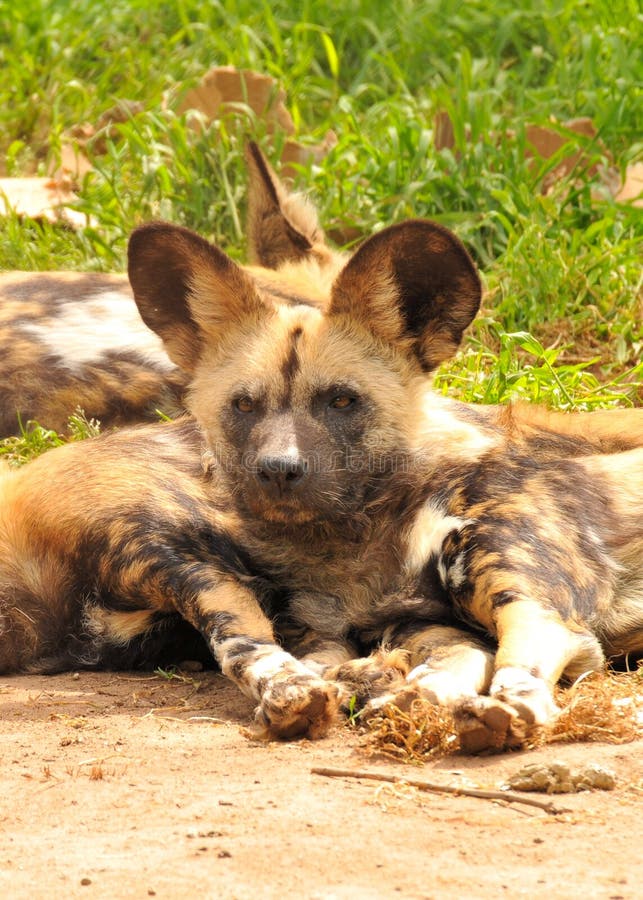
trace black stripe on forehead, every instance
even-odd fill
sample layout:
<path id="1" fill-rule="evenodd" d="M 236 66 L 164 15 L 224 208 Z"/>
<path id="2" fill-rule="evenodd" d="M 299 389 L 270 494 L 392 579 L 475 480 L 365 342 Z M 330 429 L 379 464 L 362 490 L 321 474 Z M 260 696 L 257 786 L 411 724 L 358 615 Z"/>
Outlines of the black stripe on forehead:
<path id="1" fill-rule="evenodd" d="M 300 361 L 298 353 L 298 344 L 303 332 L 302 328 L 298 326 L 290 333 L 290 345 L 280 369 L 284 384 L 283 393 L 281 399 L 282 403 L 286 404 L 290 402 L 291 396 L 292 381 L 300 369 Z"/>

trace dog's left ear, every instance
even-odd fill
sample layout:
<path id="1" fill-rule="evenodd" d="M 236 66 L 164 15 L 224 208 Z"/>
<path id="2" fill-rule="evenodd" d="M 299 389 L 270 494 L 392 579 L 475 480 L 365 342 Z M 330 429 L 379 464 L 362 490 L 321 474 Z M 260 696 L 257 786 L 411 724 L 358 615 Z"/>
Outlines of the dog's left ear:
<path id="1" fill-rule="evenodd" d="M 269 268 L 275 269 L 287 262 L 299 262 L 321 247 L 326 247 L 324 233 L 319 225 L 316 210 L 303 196 L 288 191 L 272 169 L 256 143 L 250 142 L 246 149 L 246 158 L 249 171 L 248 206 L 248 220 L 249 254 L 250 262 Z"/>
<path id="2" fill-rule="evenodd" d="M 423 220 L 411 220 L 388 228 L 370 238 L 359 248 L 339 274 L 333 286 L 329 314 L 346 316 L 358 322 L 383 340 L 400 345 L 406 350 L 415 354 L 424 370 L 431 371 L 455 353 L 461 341 L 463 333 L 478 311 L 481 298 L 481 283 L 473 262 L 459 239 L 447 229 L 435 223 Z"/>

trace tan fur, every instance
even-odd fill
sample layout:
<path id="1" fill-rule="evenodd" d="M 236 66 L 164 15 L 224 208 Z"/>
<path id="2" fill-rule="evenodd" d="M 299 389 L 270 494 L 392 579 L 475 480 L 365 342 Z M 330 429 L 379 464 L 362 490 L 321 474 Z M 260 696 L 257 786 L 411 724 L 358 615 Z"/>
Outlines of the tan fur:
<path id="1" fill-rule="evenodd" d="M 185 228 L 157 223 L 136 230 L 129 243 L 129 276 L 143 321 L 161 337 L 172 361 L 189 373 L 188 403 L 194 419 L 132 429 L 54 451 L 0 482 L 0 670 L 52 671 L 69 666 L 131 666 L 156 664 L 170 652 L 209 655 L 257 705 L 256 723 L 261 733 L 273 737 L 320 736 L 353 695 L 370 710 L 391 699 L 402 703 L 419 694 L 453 708 L 462 722 L 462 746 L 475 751 L 517 746 L 528 729 L 554 717 L 554 682 L 603 665 L 605 655 L 643 652 L 642 410 L 576 415 L 553 414 L 521 404 L 505 408 L 466 405 L 433 394 L 426 375 L 454 352 L 480 301 L 480 282 L 471 260 L 456 237 L 435 223 L 415 220 L 381 230 L 350 257 L 332 253 L 309 207 L 286 193 L 256 147 L 250 148 L 252 267 L 243 267 Z"/>

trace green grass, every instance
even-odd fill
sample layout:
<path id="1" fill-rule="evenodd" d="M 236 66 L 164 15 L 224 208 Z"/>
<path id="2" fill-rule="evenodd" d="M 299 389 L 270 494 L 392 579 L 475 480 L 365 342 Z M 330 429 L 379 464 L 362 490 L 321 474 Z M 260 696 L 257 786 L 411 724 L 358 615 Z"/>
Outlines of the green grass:
<path id="1" fill-rule="evenodd" d="M 60 434 L 53 430 L 44 428 L 36 422 L 30 421 L 20 427 L 20 433 L 13 437 L 6 438 L 0 441 L 0 459 L 15 467 L 21 466 L 48 450 L 60 446 L 65 443 L 81 440 L 96 436 L 99 432 L 99 423 L 92 419 L 88 420 L 81 409 L 79 409 L 69 417 L 67 434 Z"/>
<path id="2" fill-rule="evenodd" d="M 142 221 L 160 217 L 195 228 L 240 259 L 244 254 L 245 177 L 242 146 L 249 135 L 265 143 L 265 124 L 246 111 L 194 130 L 177 110 L 184 92 L 212 65 L 248 67 L 275 77 L 283 87 L 301 142 L 317 142 L 332 128 L 338 143 L 324 160 L 300 172 L 299 184 L 311 192 L 330 235 L 362 236 L 407 217 L 427 216 L 450 226 L 463 238 L 484 273 L 487 290 L 484 311 L 459 358 L 441 372 L 437 386 L 466 400 L 496 402 L 518 395 L 571 409 L 641 402 L 643 386 L 642 210 L 617 204 L 600 186 L 591 164 L 610 165 L 618 172 L 643 156 L 640 125 L 643 120 L 641 45 L 643 20 L 637 0 L 527 0 L 522 4 L 501 0 L 423 0 L 307 0 L 197 2 L 193 0 L 115 0 L 81 4 L 68 0 L 0 0 L 0 169 L 9 176 L 43 172 L 56 163 L 63 142 L 125 101 L 137 101 L 141 109 L 121 124 L 100 130 L 86 148 L 95 169 L 81 181 L 77 206 L 92 224 L 75 232 L 10 216 L 0 222 L 0 268 L 122 270 L 129 232 Z M 568 140 L 564 152 L 582 150 L 586 162 L 544 195 L 542 185 L 560 158 L 528 162 L 526 155 L 526 125 L 553 123 Z M 435 148 L 435 114 L 446 111 L 452 117 L 455 143 L 451 149 Z M 565 119 L 589 115 L 598 129 L 594 142 L 561 128 Z M 286 136 L 275 135 L 275 155 Z"/>

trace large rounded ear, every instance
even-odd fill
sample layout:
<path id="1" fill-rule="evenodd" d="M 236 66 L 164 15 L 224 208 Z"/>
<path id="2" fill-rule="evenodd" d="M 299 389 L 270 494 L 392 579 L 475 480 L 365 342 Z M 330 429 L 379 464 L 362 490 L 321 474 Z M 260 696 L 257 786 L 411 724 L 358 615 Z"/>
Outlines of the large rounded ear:
<path id="1" fill-rule="evenodd" d="M 481 285 L 475 266 L 461 242 L 447 229 L 435 223 L 422 220 L 411 220 L 388 228 L 370 238 L 359 248 L 338 276 L 333 286 L 329 314 L 348 316 L 358 321 L 383 340 L 401 345 L 416 356 L 425 371 L 430 371 L 454 354 L 461 341 L 464 330 L 471 322 L 479 308 L 481 297 Z"/>
<path id="2" fill-rule="evenodd" d="M 191 231 L 166 223 L 153 223 L 139 228 L 131 234 L 128 249 L 128 274 L 138 308 L 145 323 L 161 337 L 171 359 L 185 371 L 192 372 L 206 343 L 217 340 L 225 329 L 247 317 L 265 315 L 265 308 L 258 296 L 251 276 L 219 249 Z"/>
<path id="3" fill-rule="evenodd" d="M 324 233 L 319 225 L 316 210 L 305 198 L 286 189 L 272 169 L 256 143 L 250 142 L 246 149 L 246 158 L 249 171 L 248 206 L 249 259 L 255 264 L 274 269 L 287 262 L 296 262 L 306 258 L 318 245 L 324 246 Z"/>

